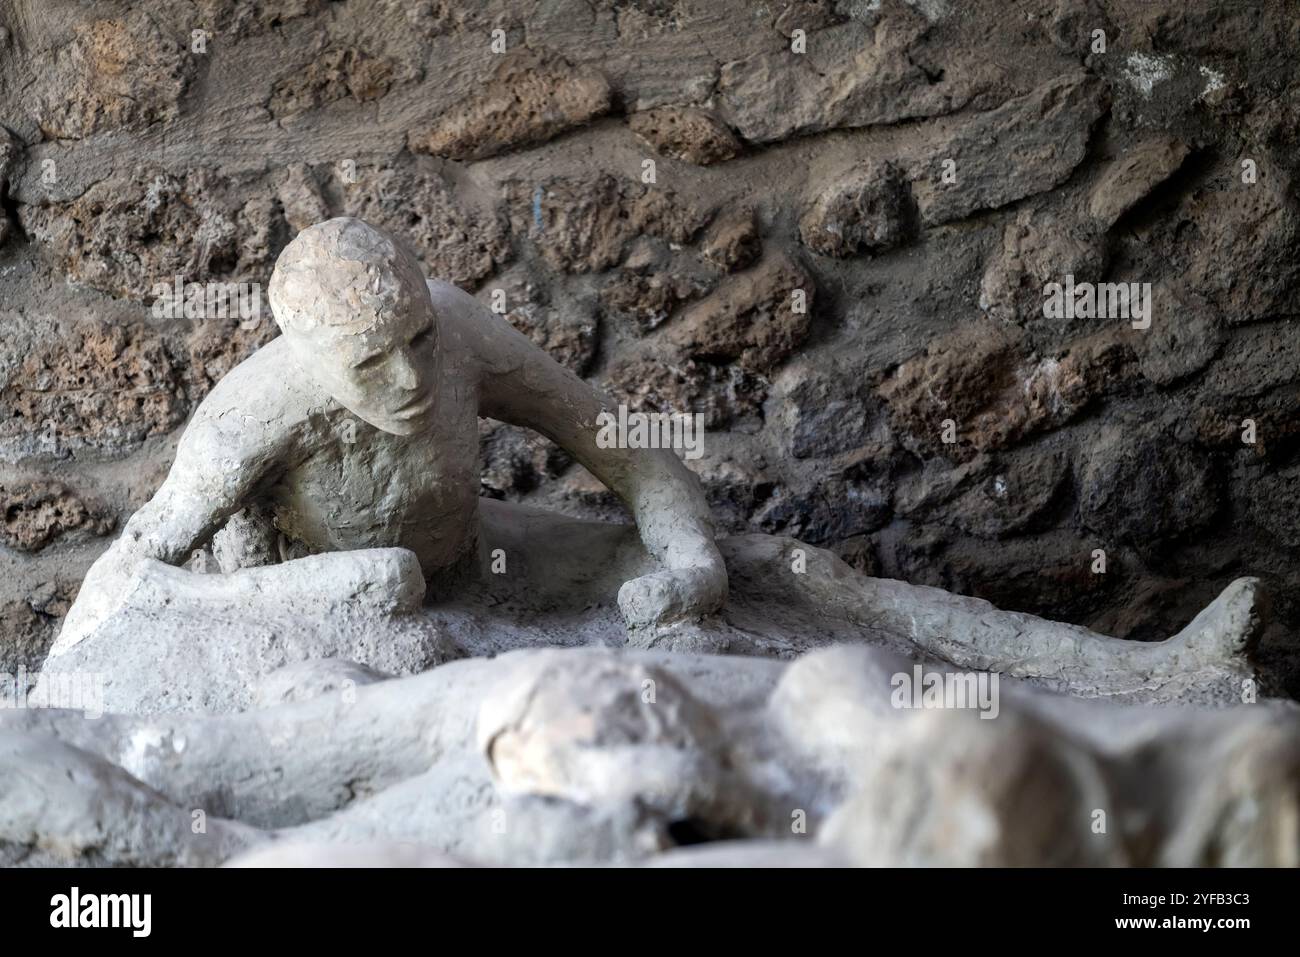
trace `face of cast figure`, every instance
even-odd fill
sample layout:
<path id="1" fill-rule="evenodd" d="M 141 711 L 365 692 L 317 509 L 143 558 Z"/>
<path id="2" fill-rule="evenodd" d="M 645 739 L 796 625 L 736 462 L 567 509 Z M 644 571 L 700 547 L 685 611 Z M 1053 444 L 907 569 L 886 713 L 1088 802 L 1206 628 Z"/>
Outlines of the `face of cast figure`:
<path id="1" fill-rule="evenodd" d="M 271 282 L 271 302 L 294 356 L 307 374 L 348 410 L 375 427 L 395 435 L 410 435 L 428 428 L 435 412 L 436 378 L 439 367 L 437 317 L 418 261 L 379 231 L 357 220 L 337 219 L 305 229 L 282 254 Z"/>
<path id="2" fill-rule="evenodd" d="M 325 327 L 303 334 L 296 334 L 295 351 L 310 369 L 311 376 L 342 405 L 376 428 L 398 435 L 409 435 L 429 427 L 434 409 L 434 374 L 438 337 L 434 313 L 425 291 L 425 306 L 406 311 L 371 332 L 356 332 Z"/>

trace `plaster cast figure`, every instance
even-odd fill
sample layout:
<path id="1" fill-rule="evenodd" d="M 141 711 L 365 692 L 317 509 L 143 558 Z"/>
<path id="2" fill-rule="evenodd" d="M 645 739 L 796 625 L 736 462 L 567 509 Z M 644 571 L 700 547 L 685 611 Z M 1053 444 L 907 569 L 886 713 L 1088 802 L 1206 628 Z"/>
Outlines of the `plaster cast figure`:
<path id="1" fill-rule="evenodd" d="M 478 864 L 631 863 L 675 846 L 674 821 L 729 838 L 703 847 L 768 849 L 771 861 L 789 862 L 814 847 L 866 866 L 1297 866 L 1295 780 L 1300 771 L 1300 714 L 1283 701 L 1223 709 L 1134 707 L 1004 686 L 997 721 L 963 709 L 912 710 L 894 707 L 891 675 L 911 669 L 907 660 L 875 647 L 840 645 L 787 661 L 600 648 L 521 650 L 454 661 L 408 678 L 358 682 L 349 701 L 319 685 L 314 696 L 234 714 L 106 714 L 97 721 L 60 709 L 0 709 L 0 865 L 208 866 L 253 848 L 276 859 L 300 842 L 333 859 L 397 844 Z M 792 809 L 810 808 L 807 833 L 791 828 Z M 270 683 L 302 681 L 310 672 L 292 665 Z M 1093 829 L 1098 808 L 1107 810 L 1108 828 Z M 205 811 L 203 830 L 193 828 L 197 808 Z M 652 701 L 639 692 L 649 682 L 658 692 Z"/>
<path id="2" fill-rule="evenodd" d="M 672 451 L 598 448 L 596 418 L 607 406 L 602 397 L 502 319 L 451 283 L 425 280 L 414 257 L 379 230 L 351 218 L 336 218 L 305 229 L 280 254 L 267 293 L 282 335 L 231 371 L 203 402 L 184 434 L 169 476 L 152 500 L 132 517 L 120 538 L 92 567 L 55 648 L 64 651 L 108 616 L 141 558 L 178 564 L 209 539 L 232 514 L 255 501 L 269 507 L 278 530 L 313 553 L 398 545 L 414 552 L 427 579 L 474 562 L 479 488 L 478 416 L 482 415 L 536 430 L 559 444 L 622 498 L 635 518 L 645 547 L 663 568 L 624 584 L 617 598 L 629 626 L 665 623 L 712 613 L 726 600 L 727 579 L 699 482 Z"/>
<path id="3" fill-rule="evenodd" d="M 46 668 L 120 608 L 133 587 L 138 605 L 154 592 L 158 609 L 180 601 L 194 607 L 249 606 L 324 607 L 335 591 L 396 608 L 418 606 L 424 592 L 406 548 L 435 592 L 445 593 L 478 565 L 482 537 L 508 542 L 515 553 L 537 547 L 509 529 L 520 515 L 480 505 L 477 419 L 481 415 L 532 428 L 557 442 L 621 497 L 634 515 L 646 553 L 637 555 L 594 532 L 561 546 L 555 533 L 545 545 L 579 549 L 580 556 L 543 556 L 544 565 L 583 562 L 625 581 L 617 596 L 624 619 L 643 647 L 655 647 L 659 631 L 674 633 L 722 608 L 728 597 L 728 577 L 698 481 L 671 450 L 600 448 L 598 418 L 609 402 L 472 297 L 446 282 L 424 281 L 415 258 L 382 233 L 354 219 L 339 218 L 305 229 L 279 256 L 268 295 L 283 335 L 232 370 L 197 409 L 162 489 L 128 523 L 121 538 L 94 564 L 52 650 Z M 1253 673 L 1245 658 L 1264 624 L 1256 579 L 1238 579 L 1179 634 L 1162 643 L 1120 641 L 1071 625 L 999 610 L 985 602 L 933 589 L 861 576 L 836 561 L 799 577 L 800 593 L 860 624 L 859 640 L 892 643 L 965 667 L 1029 678 L 1078 695 L 1101 696 L 1147 692 L 1161 699 L 1183 695 L 1208 672 L 1230 698 Z M 264 513 L 292 548 L 279 556 L 316 553 L 314 559 L 221 575 L 159 575 L 157 562 L 180 564 L 238 512 L 230 528 Z M 724 543 L 745 586 L 762 581 L 771 601 L 781 602 L 788 539 L 753 535 L 754 542 Z M 665 647 L 743 651 L 744 641 L 708 642 L 670 641 Z M 222 561 L 224 572 L 278 558 Z M 541 586 L 549 571 L 543 566 L 531 583 Z M 645 554 L 660 567 L 646 574 Z"/>

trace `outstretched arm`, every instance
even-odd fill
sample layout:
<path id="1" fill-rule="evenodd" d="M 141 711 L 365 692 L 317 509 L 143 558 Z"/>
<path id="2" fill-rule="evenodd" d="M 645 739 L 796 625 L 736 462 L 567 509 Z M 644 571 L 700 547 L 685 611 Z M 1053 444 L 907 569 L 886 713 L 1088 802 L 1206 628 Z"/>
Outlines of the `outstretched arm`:
<path id="1" fill-rule="evenodd" d="M 223 383 L 203 402 L 181 439 L 172 468 L 154 497 L 131 517 L 117 541 L 92 564 L 50 654 L 58 655 L 88 635 L 121 604 L 138 563 L 147 558 L 178 565 L 212 536 L 224 520 L 244 505 L 248 492 L 265 474 L 280 444 L 272 440 L 270 424 L 241 413 L 228 402 L 242 391 L 237 382 Z M 243 378 L 232 373 L 230 379 Z"/>
<path id="2" fill-rule="evenodd" d="M 633 514 L 645 547 L 664 566 L 662 571 L 630 581 L 622 587 L 617 600 L 630 627 L 670 623 L 714 612 L 726 601 L 728 585 L 725 564 L 715 544 L 709 511 L 699 480 L 670 449 L 601 448 L 597 441 L 600 413 L 617 414 L 610 401 L 473 298 L 445 284 L 432 284 L 435 304 L 444 310 L 456 310 L 463 322 L 457 323 L 481 366 L 480 414 L 535 430 L 560 445 L 621 498 Z"/>

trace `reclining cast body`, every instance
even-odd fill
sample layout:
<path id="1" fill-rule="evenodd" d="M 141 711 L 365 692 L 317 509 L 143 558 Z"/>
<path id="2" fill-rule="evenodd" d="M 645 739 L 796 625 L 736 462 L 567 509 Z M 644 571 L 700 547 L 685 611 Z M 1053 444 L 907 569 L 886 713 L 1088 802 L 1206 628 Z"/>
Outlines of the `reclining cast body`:
<path id="1" fill-rule="evenodd" d="M 250 505 L 270 514 L 279 533 L 311 552 L 339 552 L 333 561 L 350 562 L 349 550 L 401 546 L 416 554 L 426 579 L 454 580 L 456 569 L 478 566 L 479 415 L 534 429 L 568 451 L 628 504 L 647 552 L 661 568 L 625 582 L 618 593 L 619 608 L 632 631 L 701 618 L 719 610 L 728 598 L 728 580 L 699 481 L 671 450 L 601 448 L 598 417 L 609 401 L 473 298 L 449 283 L 425 280 L 415 257 L 383 233 L 355 219 L 338 218 L 305 229 L 282 251 L 270 282 L 269 301 L 283 334 L 232 370 L 200 405 L 181 440 L 174 465 L 155 497 L 132 517 L 120 538 L 93 566 L 50 654 L 53 659 L 95 630 L 123 601 L 136 566 L 146 558 L 179 565 L 232 515 Z M 1228 661 L 1233 676 L 1262 624 L 1254 579 L 1239 579 L 1173 640 L 1152 644 L 1110 639 L 1077 626 L 996 610 L 984 602 L 926 588 L 863 578 L 860 591 L 872 625 L 961 667 L 1059 679 L 1062 689 L 1090 695 L 1105 693 L 1118 675 L 1126 686 Z M 591 562 L 609 564 L 614 556 L 591 555 Z"/>

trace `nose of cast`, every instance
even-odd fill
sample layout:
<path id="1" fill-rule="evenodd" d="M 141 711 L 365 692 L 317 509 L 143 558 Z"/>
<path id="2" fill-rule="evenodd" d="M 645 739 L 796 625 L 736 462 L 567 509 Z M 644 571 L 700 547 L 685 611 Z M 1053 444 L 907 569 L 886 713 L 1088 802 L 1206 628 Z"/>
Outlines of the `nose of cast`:
<path id="1" fill-rule="evenodd" d="M 411 355 L 404 348 L 396 352 L 391 365 L 394 385 L 409 392 L 414 392 L 419 382 L 419 377 Z"/>

